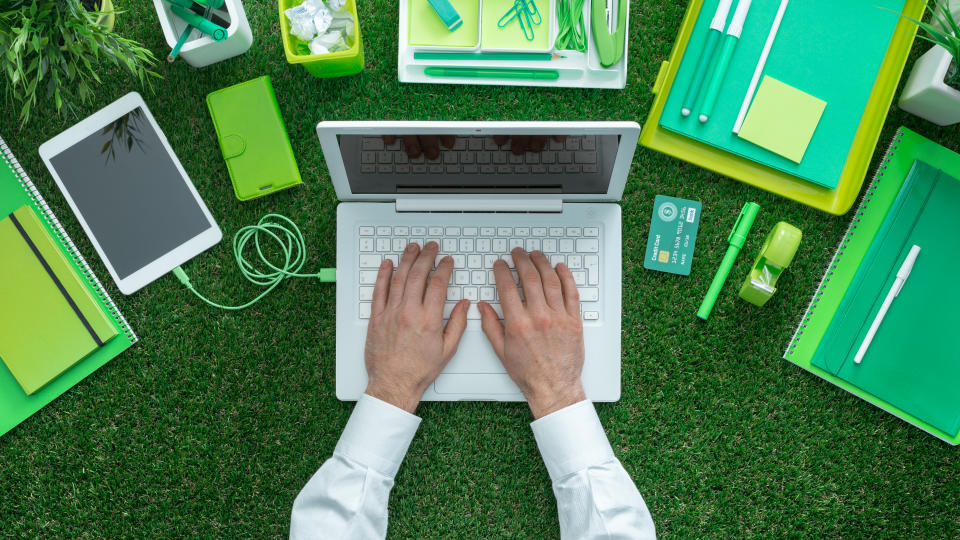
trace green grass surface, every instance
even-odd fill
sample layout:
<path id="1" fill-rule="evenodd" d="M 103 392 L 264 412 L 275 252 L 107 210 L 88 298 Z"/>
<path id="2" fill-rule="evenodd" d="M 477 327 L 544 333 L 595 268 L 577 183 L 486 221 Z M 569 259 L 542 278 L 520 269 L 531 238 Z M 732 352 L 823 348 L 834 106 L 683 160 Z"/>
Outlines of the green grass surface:
<path id="1" fill-rule="evenodd" d="M 850 218 L 832 217 L 642 148 L 637 153 L 624 198 L 623 398 L 597 407 L 614 448 L 646 499 L 661 536 L 682 538 L 759 536 L 960 537 L 957 450 L 779 358 Z M 141 337 L 138 344 L 0 439 L 0 535 L 19 537 L 274 537 L 287 535 L 290 507 L 298 491 L 331 452 L 353 406 L 334 398 L 334 286 L 306 280 L 290 281 L 252 309 L 234 314 L 209 309 L 169 275 L 129 298 L 119 293 L 38 157 L 37 147 L 77 120 L 59 117 L 46 105 L 20 130 L 11 113 L 0 116 L 2 133 Z M 308 240 L 308 268 L 331 266 L 335 260 L 335 196 L 313 128 L 319 119 L 646 120 L 656 71 L 669 53 L 685 7 L 684 2 L 632 1 L 629 82 L 625 91 L 398 84 L 396 71 L 397 7 L 391 0 L 364 0 L 360 8 L 367 65 L 362 75 L 323 81 L 284 61 L 275 2 L 249 1 L 246 7 L 255 38 L 254 48 L 243 56 L 197 71 L 181 61 L 157 67 L 165 78 L 144 98 L 227 236 L 268 212 L 283 212 L 300 224 Z M 419 409 L 424 421 L 399 474 L 390 502 L 390 538 L 551 538 L 559 534 L 551 486 L 529 428 L 530 414 L 524 404 L 426 403 Z M 204 100 L 208 92 L 264 74 L 271 75 L 305 185 L 244 204 L 235 200 Z M 641 261 L 654 196 L 659 193 L 701 200 L 704 212 L 690 278 L 643 270 Z M 736 291 L 767 230 L 780 219 L 801 227 L 805 237 L 794 266 L 782 278 L 779 293 L 763 310 L 737 300 Z M 756 226 L 707 324 L 693 316 L 726 246 L 726 237 L 740 207 L 750 199 L 763 206 Z M 224 303 L 256 294 L 238 273 L 227 240 L 185 266 L 197 288 Z M 116 27 L 162 56 L 167 52 L 151 3 L 125 0 Z M 960 142 L 957 128 L 941 129 L 892 108 L 874 162 L 898 126 L 903 124 L 956 150 Z M 82 110 L 84 116 L 136 88 L 117 73 L 107 72 L 96 103 Z"/>

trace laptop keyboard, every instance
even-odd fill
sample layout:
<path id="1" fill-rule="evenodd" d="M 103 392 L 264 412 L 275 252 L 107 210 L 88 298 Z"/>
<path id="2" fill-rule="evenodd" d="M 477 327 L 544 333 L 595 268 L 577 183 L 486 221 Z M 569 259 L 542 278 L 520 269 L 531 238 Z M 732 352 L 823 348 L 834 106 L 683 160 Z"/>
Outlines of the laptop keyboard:
<path id="1" fill-rule="evenodd" d="M 526 152 L 519 156 L 511 152 L 509 142 L 499 147 L 491 136 L 458 136 L 452 149 L 442 147 L 439 159 L 429 160 L 422 155 L 415 159 L 408 158 L 401 136 L 388 146 L 381 136 L 363 136 L 361 144 L 361 174 L 368 174 L 549 174 L 598 173 L 597 139 L 594 135 L 568 136 L 563 142 L 549 138 L 543 152 Z"/>
<path id="2" fill-rule="evenodd" d="M 582 319 L 586 321 L 599 320 L 601 231 L 599 227 L 523 226 L 474 227 L 446 226 L 400 226 L 366 225 L 358 228 L 359 265 L 359 311 L 361 318 L 369 318 L 374 287 L 381 262 L 386 258 L 391 259 L 395 268 L 406 245 L 411 242 L 422 246 L 431 241 L 437 242 L 440 248 L 434 266 L 446 255 L 452 256 L 455 265 L 449 283 L 443 318 L 447 319 L 458 301 L 465 298 L 472 302 L 467 319 L 480 319 L 480 314 L 475 302 L 482 300 L 490 303 L 502 320 L 503 316 L 492 268 L 497 259 L 505 260 L 510 268 L 515 282 L 519 283 L 510 251 L 517 246 L 529 251 L 539 250 L 545 253 L 553 265 L 563 262 L 571 269 L 580 295 Z"/>

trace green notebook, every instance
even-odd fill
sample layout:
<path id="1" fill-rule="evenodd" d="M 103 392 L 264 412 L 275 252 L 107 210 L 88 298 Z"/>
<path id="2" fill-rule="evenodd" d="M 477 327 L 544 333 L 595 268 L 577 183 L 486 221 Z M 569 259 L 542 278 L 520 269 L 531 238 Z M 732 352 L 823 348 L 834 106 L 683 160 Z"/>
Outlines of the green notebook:
<path id="1" fill-rule="evenodd" d="M 24 205 L 0 221 L 0 299 L 0 358 L 14 376 L 27 395 L 32 394 L 84 357 L 118 334 L 81 281 L 31 208 Z"/>
<path id="2" fill-rule="evenodd" d="M 897 24 L 905 0 L 806 0 L 789 2 L 762 73 L 827 103 L 800 164 L 732 134 L 732 130 L 780 3 L 779 1 L 753 1 L 711 117 L 707 123 L 701 124 L 698 119 L 698 107 L 688 118 L 681 115 L 682 104 L 703 48 L 710 23 L 720 0 L 705 0 L 678 70 L 660 120 L 661 127 L 831 189 L 836 187 Z M 848 28 L 857 28 L 854 35 Z"/>
<path id="3" fill-rule="evenodd" d="M 208 94 L 206 101 L 237 198 L 242 201 L 259 197 L 300 184 L 302 180 L 269 76 L 264 76 L 228 87 Z"/>
<path id="4" fill-rule="evenodd" d="M 9 330 L 0 330 L 0 395 L 0 435 L 4 434 L 133 344 L 137 339 L 129 325 L 60 224 L 5 142 L 0 137 L 0 220 L 0 275 L 20 280 L 40 296 L 31 296 L 31 303 L 20 296 L 24 291 L 9 290 L 2 283 L 0 319 L 8 317 L 13 310 L 24 319 L 16 322 L 28 332 L 38 332 L 37 326 L 53 327 L 44 317 L 54 317 L 65 325 L 60 329 L 70 333 L 70 340 L 58 332 L 57 344 L 34 341 L 36 347 L 48 351 L 58 347 L 77 355 L 72 361 L 66 355 L 43 371 L 31 372 L 28 387 L 40 385 L 31 395 L 26 392 L 10 368 L 21 372 L 20 354 L 31 349 L 22 348 L 21 336 L 12 334 Z M 90 326 L 87 330 L 74 311 L 74 319 L 62 307 L 72 309 L 62 293 L 47 286 L 44 276 L 56 285 L 41 263 L 26 273 L 11 268 L 8 261 L 37 265 L 36 259 L 23 258 L 23 246 L 29 247 L 9 217 L 13 213 L 47 263 Z M 94 333 L 103 344 L 84 353 L 84 339 L 94 340 Z M 20 238 L 10 237 L 10 232 L 16 232 Z M 55 292 L 60 294 L 58 307 Z M 45 377 L 49 382 L 41 385 Z M 12 244 L 14 253 L 8 249 Z"/>
<path id="5" fill-rule="evenodd" d="M 783 357 L 788 360 L 952 444 L 960 444 L 960 365 L 955 361 L 959 344 L 953 308 L 960 300 L 960 291 L 948 281 L 960 259 L 960 241 L 955 232 L 960 226 L 960 155 L 902 127 L 897 133 L 845 236 Z M 860 366 L 851 361 L 892 282 L 893 277 L 913 243 L 922 247 L 910 277 L 893 303 Z"/>

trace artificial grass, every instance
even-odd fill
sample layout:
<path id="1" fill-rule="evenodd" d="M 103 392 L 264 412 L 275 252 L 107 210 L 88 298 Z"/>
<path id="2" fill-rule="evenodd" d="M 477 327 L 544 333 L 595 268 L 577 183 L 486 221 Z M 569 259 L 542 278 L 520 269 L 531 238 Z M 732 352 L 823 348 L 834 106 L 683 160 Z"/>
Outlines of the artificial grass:
<path id="1" fill-rule="evenodd" d="M 957 450 L 780 359 L 850 217 L 832 217 L 640 147 L 623 200 L 624 284 L 622 400 L 597 407 L 614 449 L 642 492 L 661 536 L 682 538 L 764 536 L 959 537 Z M 353 406 L 334 397 L 334 287 L 317 281 L 290 280 L 256 306 L 241 313 L 224 313 L 203 305 L 169 275 L 129 298 L 118 292 L 37 155 L 37 146 L 75 122 L 44 104 L 21 130 L 12 113 L 0 116 L 0 130 L 142 339 L 137 345 L 0 439 L 0 534 L 16 537 L 285 537 L 292 501 L 302 486 L 331 452 Z M 397 5 L 389 0 L 365 0 L 360 7 L 367 67 L 359 76 L 320 81 L 284 61 L 275 2 L 245 2 L 256 43 L 247 54 L 197 71 L 181 61 L 157 66 L 165 78 L 143 96 L 227 237 L 268 212 L 282 212 L 298 222 L 308 239 L 308 269 L 335 263 L 335 197 L 314 131 L 316 121 L 338 119 L 645 120 L 651 103 L 650 88 L 662 60 L 667 57 L 685 7 L 684 2 L 631 1 L 629 84 L 624 91 L 398 84 L 396 75 Z M 560 535 L 550 483 L 527 424 L 531 417 L 524 404 L 476 403 L 424 403 L 418 413 L 425 419 L 399 474 L 390 501 L 390 538 L 548 538 Z M 249 203 L 235 200 L 204 101 L 206 93 L 265 74 L 271 76 L 305 184 Z M 641 261 L 654 196 L 659 193 L 700 200 L 704 211 L 690 278 L 643 270 Z M 736 291 L 768 229 L 782 219 L 804 230 L 800 252 L 770 304 L 759 310 L 737 299 Z M 750 199 L 763 206 L 753 232 L 707 324 L 694 315 L 726 246 L 726 237 L 740 207 Z M 227 240 L 185 266 L 198 290 L 225 303 L 256 294 L 238 275 Z M 116 27 L 162 56 L 167 52 L 151 3 L 124 0 Z M 898 126 L 905 125 L 956 150 L 960 144 L 957 128 L 939 128 L 892 108 L 873 164 Z M 117 73 L 108 71 L 96 102 L 81 111 L 84 116 L 137 87 Z"/>

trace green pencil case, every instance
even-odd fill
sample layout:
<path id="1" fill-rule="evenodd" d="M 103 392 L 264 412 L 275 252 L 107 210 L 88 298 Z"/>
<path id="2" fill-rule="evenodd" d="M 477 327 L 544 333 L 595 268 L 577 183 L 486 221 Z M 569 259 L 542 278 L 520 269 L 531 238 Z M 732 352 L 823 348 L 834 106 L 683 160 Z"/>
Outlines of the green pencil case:
<path id="1" fill-rule="evenodd" d="M 299 171 L 269 77 L 265 76 L 209 93 L 206 100 L 237 199 L 243 201 L 254 199 L 302 183 Z"/>

